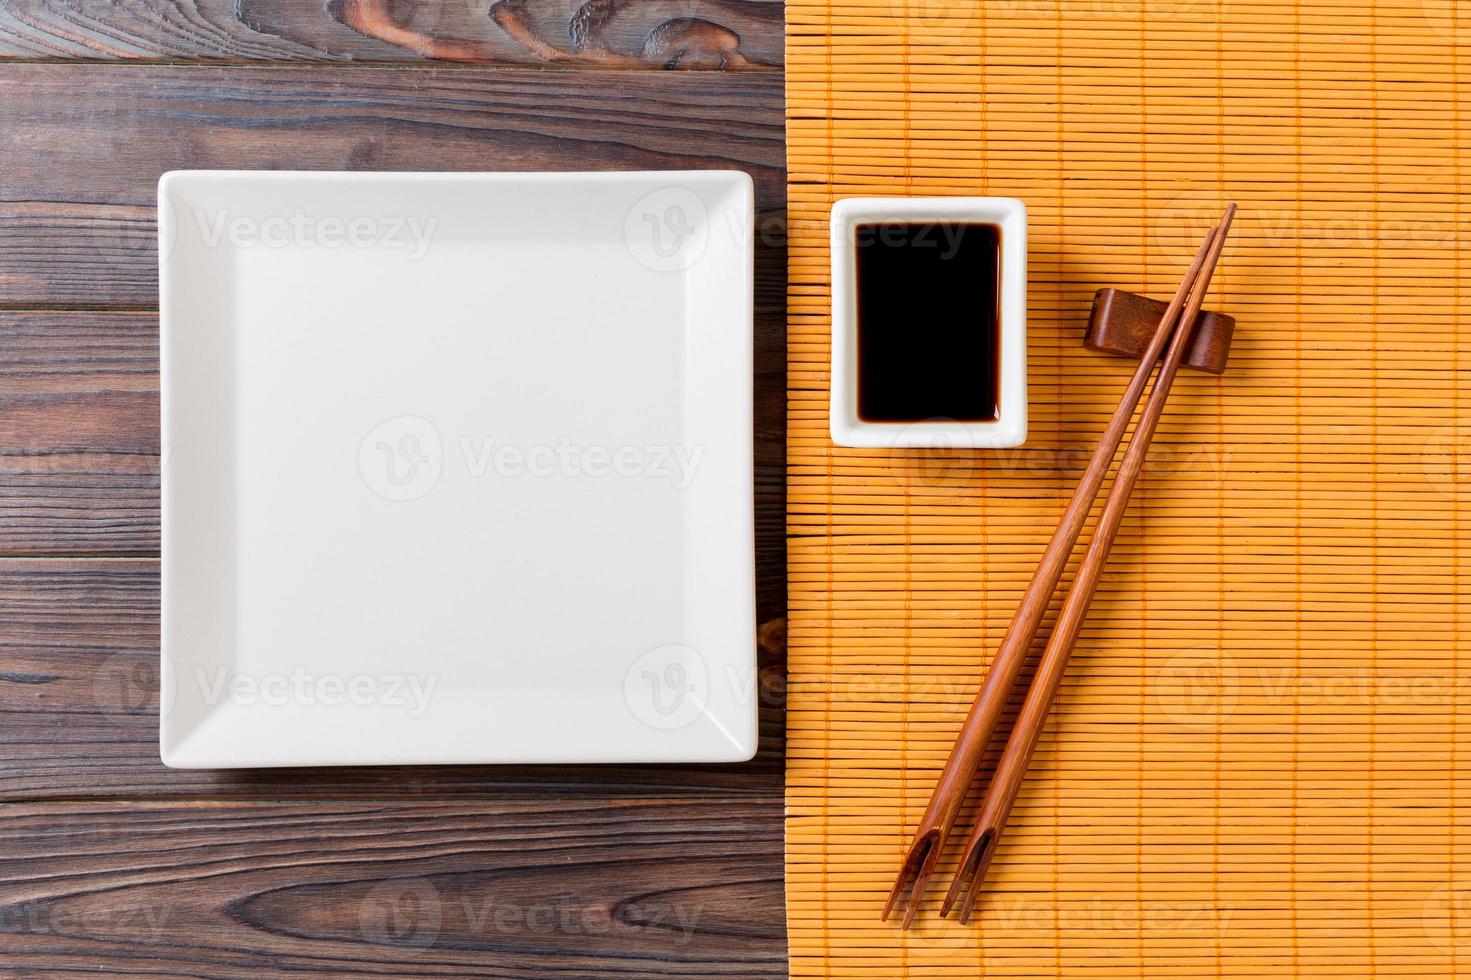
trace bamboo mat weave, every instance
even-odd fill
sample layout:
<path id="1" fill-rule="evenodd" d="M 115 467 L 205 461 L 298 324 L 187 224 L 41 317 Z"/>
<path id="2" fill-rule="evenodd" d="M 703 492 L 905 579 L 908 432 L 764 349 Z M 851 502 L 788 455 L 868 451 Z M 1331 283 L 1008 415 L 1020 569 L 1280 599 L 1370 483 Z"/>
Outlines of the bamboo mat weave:
<path id="1" fill-rule="evenodd" d="M 1471 655 L 1466 651 L 1471 534 L 1471 356 L 1467 346 L 1471 163 L 1471 5 L 1437 0 L 789 0 L 787 52 L 790 190 L 788 900 L 792 975 L 801 977 L 1274 976 L 1471 976 Z M 1130 369 L 1126 362 L 1083 351 L 1079 342 L 1093 290 L 1109 284 L 1166 298 L 1226 199 L 1242 208 L 1208 304 L 1240 320 L 1227 376 L 1182 375 L 972 926 L 937 920 L 938 883 L 910 934 L 877 921 L 884 895 L 978 682 Z M 1021 197 L 1030 208 L 1030 439 L 1023 449 L 957 454 L 838 449 L 828 442 L 828 209 L 837 198 L 867 195 L 993 194 Z"/>

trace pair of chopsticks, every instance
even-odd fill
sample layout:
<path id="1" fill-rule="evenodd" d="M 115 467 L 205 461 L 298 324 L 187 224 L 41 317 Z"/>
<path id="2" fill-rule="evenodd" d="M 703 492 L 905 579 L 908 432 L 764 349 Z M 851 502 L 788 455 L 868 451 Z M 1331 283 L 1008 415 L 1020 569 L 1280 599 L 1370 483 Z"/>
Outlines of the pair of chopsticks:
<path id="1" fill-rule="evenodd" d="M 1237 208 L 1231 203 L 1220 223 L 1207 234 L 1166 311 L 1059 522 L 966 718 L 884 908 L 883 918 L 887 920 L 906 893 L 903 926 L 911 925 L 943 849 L 1089 513 L 1149 379 L 1167 344 L 1164 360 L 1108 494 L 1093 535 L 1043 653 L 1031 685 L 980 808 L 955 877 L 942 905 L 941 915 L 957 914 L 962 923 L 969 920 L 983 879 L 1016 798 L 1113 543 L 1220 256 Z"/>

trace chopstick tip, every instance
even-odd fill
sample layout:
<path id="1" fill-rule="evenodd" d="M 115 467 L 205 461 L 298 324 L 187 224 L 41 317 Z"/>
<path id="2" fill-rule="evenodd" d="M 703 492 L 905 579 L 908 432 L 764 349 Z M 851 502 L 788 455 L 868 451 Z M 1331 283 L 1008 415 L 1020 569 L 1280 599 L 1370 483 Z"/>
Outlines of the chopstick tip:
<path id="1" fill-rule="evenodd" d="M 903 929 L 909 928 L 918 910 L 918 906 L 938 858 L 938 831 L 932 830 L 917 836 L 911 845 L 886 902 L 881 915 L 881 921 L 888 921 L 899 903 L 900 898 L 907 896 L 904 906 L 904 915 L 900 924 Z"/>
<path id="2" fill-rule="evenodd" d="M 1220 234 L 1224 237 L 1231 227 L 1237 214 L 1238 208 L 1236 202 L 1228 202 L 1226 208 L 1223 218 L 1219 226 Z"/>
<path id="3" fill-rule="evenodd" d="M 942 904 L 941 915 L 947 916 L 956 911 L 962 925 L 967 922 L 994 852 L 999 831 L 992 825 L 980 833 L 972 836 L 954 878 Z"/>

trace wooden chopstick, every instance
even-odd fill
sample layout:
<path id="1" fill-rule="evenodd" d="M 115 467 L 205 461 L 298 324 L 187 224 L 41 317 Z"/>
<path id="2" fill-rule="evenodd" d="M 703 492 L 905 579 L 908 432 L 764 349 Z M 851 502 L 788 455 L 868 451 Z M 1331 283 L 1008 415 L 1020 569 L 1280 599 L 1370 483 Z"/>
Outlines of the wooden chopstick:
<path id="1" fill-rule="evenodd" d="M 1034 678 L 981 807 L 957 873 L 942 906 L 942 916 L 958 906 L 960 921 L 968 922 L 982 882 L 1022 782 L 1098 584 L 1190 337 L 1187 329 L 1177 329 L 1104 504 L 1098 523 L 1049 639 Z M 1191 324 L 1200 311 L 1236 211 L 1233 203 L 1208 240 L 1208 258 L 1190 290 L 1181 322 Z"/>
<path id="2" fill-rule="evenodd" d="M 1089 463 L 1045 551 L 959 733 L 886 902 L 881 918 L 888 919 L 901 896 L 908 895 L 902 926 L 907 928 L 913 921 L 928 883 L 1027 655 L 1079 535 L 1147 383 L 1178 322 L 1193 324 L 1193 316 L 1181 320 L 1180 314 L 1206 262 L 1215 231 L 1207 235 L 1164 314 Z"/>

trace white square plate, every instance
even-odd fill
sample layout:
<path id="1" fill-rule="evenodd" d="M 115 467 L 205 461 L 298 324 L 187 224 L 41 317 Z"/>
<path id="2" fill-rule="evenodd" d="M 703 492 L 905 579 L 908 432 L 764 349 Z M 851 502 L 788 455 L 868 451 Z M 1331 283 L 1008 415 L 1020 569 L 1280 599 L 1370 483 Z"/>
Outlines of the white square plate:
<path id="1" fill-rule="evenodd" d="M 744 173 L 433 174 L 172 172 L 159 182 L 163 483 L 161 758 L 172 767 L 525 762 L 713 762 L 749 759 L 756 747 L 752 446 L 752 184 Z"/>

